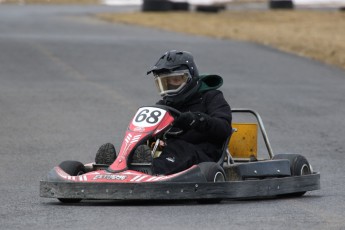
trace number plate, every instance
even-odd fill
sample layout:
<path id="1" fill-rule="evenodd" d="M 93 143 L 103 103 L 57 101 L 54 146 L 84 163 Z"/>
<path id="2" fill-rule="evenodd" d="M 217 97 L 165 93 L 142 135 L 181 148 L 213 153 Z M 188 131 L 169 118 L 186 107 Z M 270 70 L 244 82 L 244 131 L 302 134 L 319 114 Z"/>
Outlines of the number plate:
<path id="1" fill-rule="evenodd" d="M 166 111 L 162 109 L 153 107 L 143 107 L 138 110 L 133 119 L 132 122 L 133 125 L 139 127 L 151 127 L 157 125 L 163 118 L 166 113 Z"/>

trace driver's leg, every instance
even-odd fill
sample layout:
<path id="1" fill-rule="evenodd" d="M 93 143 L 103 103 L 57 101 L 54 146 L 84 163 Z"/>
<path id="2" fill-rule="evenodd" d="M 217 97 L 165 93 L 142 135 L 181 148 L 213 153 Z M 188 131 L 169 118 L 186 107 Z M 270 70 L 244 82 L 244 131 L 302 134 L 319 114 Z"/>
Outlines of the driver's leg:
<path id="1" fill-rule="evenodd" d="M 167 146 L 163 150 L 160 156 L 153 159 L 153 169 L 155 174 L 160 174 L 167 175 L 179 172 L 185 170 L 193 165 L 203 161 L 213 161 L 197 146 L 189 143 L 178 139 L 168 140 Z"/>

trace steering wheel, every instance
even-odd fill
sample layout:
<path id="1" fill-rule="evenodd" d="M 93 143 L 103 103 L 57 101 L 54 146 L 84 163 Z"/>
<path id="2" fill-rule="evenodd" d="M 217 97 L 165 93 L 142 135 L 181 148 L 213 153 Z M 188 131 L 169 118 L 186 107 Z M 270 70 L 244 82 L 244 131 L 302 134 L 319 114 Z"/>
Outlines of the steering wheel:
<path id="1" fill-rule="evenodd" d="M 175 119 L 179 117 L 181 113 L 180 111 L 172 107 L 164 105 L 155 105 L 154 107 L 160 108 L 168 111 Z"/>
<path id="2" fill-rule="evenodd" d="M 169 112 L 174 118 L 174 119 L 178 118 L 181 114 L 182 113 L 178 110 L 172 107 L 164 105 L 156 105 L 154 106 L 165 110 Z M 183 134 L 185 130 L 178 128 L 174 127 L 174 125 L 173 124 L 171 129 L 175 129 L 174 130 L 170 130 L 170 129 L 165 133 L 172 136 L 177 136 Z"/>

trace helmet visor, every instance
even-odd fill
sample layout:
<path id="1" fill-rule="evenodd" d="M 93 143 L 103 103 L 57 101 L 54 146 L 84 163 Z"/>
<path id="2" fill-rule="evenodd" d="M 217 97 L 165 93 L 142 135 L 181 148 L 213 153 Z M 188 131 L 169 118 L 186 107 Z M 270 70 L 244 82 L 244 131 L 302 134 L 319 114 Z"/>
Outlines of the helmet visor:
<path id="1" fill-rule="evenodd" d="M 155 83 L 158 90 L 161 96 L 178 94 L 184 87 L 191 78 L 191 76 L 188 70 L 183 70 L 185 71 L 178 71 L 170 73 L 163 73 L 154 75 L 155 79 Z"/>

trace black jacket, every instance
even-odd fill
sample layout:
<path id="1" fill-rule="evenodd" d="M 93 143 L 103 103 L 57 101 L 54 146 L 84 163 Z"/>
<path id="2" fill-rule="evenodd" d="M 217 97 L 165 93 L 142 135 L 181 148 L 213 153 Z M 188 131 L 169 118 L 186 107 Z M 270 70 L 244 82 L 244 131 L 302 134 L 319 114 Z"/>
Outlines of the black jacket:
<path id="1" fill-rule="evenodd" d="M 231 109 L 229 105 L 226 101 L 221 91 L 217 90 L 209 90 L 202 93 L 198 92 L 186 103 L 181 106 L 173 107 L 181 112 L 200 112 L 209 115 L 209 119 L 207 121 L 206 129 L 202 131 L 198 131 L 194 129 L 186 131 L 180 136 L 176 137 L 192 144 L 197 145 L 199 149 L 205 153 L 212 159 L 217 162 L 221 154 L 221 150 L 224 143 L 230 135 L 232 130 L 231 125 L 232 117 L 231 113 Z M 157 104 L 165 104 L 164 100 L 160 100 Z"/>

